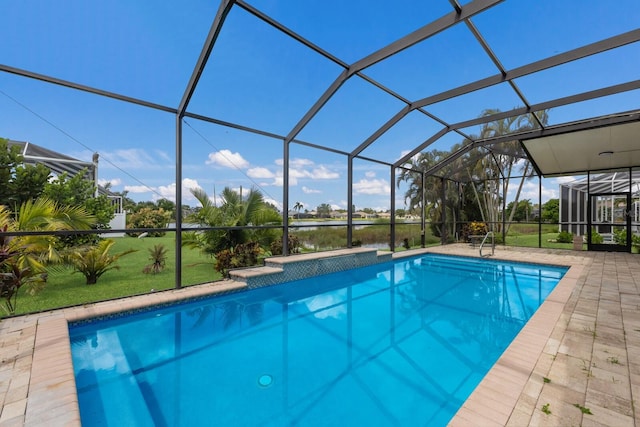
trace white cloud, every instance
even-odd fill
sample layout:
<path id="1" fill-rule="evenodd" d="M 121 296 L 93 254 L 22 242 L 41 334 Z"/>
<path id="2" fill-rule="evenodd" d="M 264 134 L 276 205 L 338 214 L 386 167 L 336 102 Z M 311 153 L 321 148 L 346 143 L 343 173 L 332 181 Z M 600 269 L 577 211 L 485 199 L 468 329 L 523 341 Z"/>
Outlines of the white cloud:
<path id="1" fill-rule="evenodd" d="M 314 165 L 314 162 L 308 159 L 291 159 L 290 164 L 289 173 L 288 177 L 290 186 L 297 186 L 300 179 L 327 180 L 340 178 L 340 174 L 330 169 L 324 165 L 320 165 L 310 170 L 306 167 Z M 269 184 L 260 184 L 263 185 L 269 185 L 283 187 L 283 171 L 281 167 L 277 168 L 277 170 L 273 171 L 267 167 L 255 167 L 247 170 L 248 177 L 259 179 L 267 179 L 272 178 L 273 182 Z M 281 158 L 274 161 L 276 166 L 282 166 L 283 162 Z M 321 191 L 316 190 L 312 190 L 308 187 L 304 190 L 308 194 Z"/>
<path id="2" fill-rule="evenodd" d="M 289 177 L 298 178 L 302 178 L 311 177 L 311 173 L 307 171 L 299 169 L 290 169 L 289 172 Z"/>
<path id="3" fill-rule="evenodd" d="M 391 192 L 391 188 L 387 181 L 382 179 L 376 179 L 370 180 L 362 179 L 358 182 L 353 184 L 354 192 L 358 194 L 363 194 L 374 195 L 383 194 L 387 195 Z"/>
<path id="4" fill-rule="evenodd" d="M 340 177 L 339 173 L 331 171 L 324 166 L 322 165 L 312 171 L 310 175 L 310 178 L 315 179 L 336 179 Z"/>
<path id="5" fill-rule="evenodd" d="M 258 179 L 273 178 L 275 177 L 275 174 L 268 169 L 267 168 L 259 167 L 255 167 L 257 168 L 252 168 L 247 170 L 247 174 L 249 177 Z"/>
<path id="6" fill-rule="evenodd" d="M 375 177 L 376 175 L 376 173 L 372 171 L 368 171 L 365 173 L 365 177 L 367 178 L 371 178 L 370 179 Z"/>
<path id="7" fill-rule="evenodd" d="M 332 204 L 330 205 L 332 210 L 339 210 L 344 208 L 345 207 L 336 204 Z"/>
<path id="8" fill-rule="evenodd" d="M 122 182 L 120 178 L 114 178 L 110 179 L 98 179 L 98 184 L 102 186 L 109 184 L 112 186 L 116 186 L 121 184 Z"/>
<path id="9" fill-rule="evenodd" d="M 244 159 L 241 154 L 237 152 L 233 153 L 229 150 L 225 149 L 217 152 L 209 153 L 208 160 L 204 163 L 211 164 L 229 168 L 246 168 L 249 166 L 249 162 Z"/>
<path id="10" fill-rule="evenodd" d="M 168 162 L 174 162 L 174 159 L 169 155 L 165 152 L 160 150 L 154 150 L 157 156 Z"/>
<path id="11" fill-rule="evenodd" d="M 139 193 L 145 193 L 153 191 L 153 188 L 148 186 L 140 185 L 136 185 L 132 186 L 124 185 L 124 190 L 130 193 L 136 194 Z"/>
<path id="12" fill-rule="evenodd" d="M 147 193 L 152 192 L 151 200 L 155 201 L 159 199 L 164 198 L 175 202 L 176 198 L 176 187 L 175 183 L 172 183 L 166 186 L 150 187 L 140 185 L 134 186 L 125 186 L 124 189 L 130 193 L 134 194 L 141 193 Z M 190 190 L 192 189 L 201 188 L 196 179 L 185 178 L 183 179 L 182 192 L 182 197 L 183 201 L 191 201 L 195 200 Z"/>
<path id="13" fill-rule="evenodd" d="M 530 200 L 532 204 L 538 204 L 539 200 L 538 191 L 539 193 L 538 180 L 528 181 L 524 183 L 521 191 L 519 200 Z M 542 204 L 552 198 L 558 198 L 558 192 L 557 188 L 548 188 L 544 186 L 542 188 Z M 507 201 L 513 201 L 517 190 L 517 185 L 512 185 L 508 193 Z"/>
<path id="14" fill-rule="evenodd" d="M 574 176 L 563 176 L 555 178 L 558 184 L 560 184 L 572 182 L 576 180 Z"/>
<path id="15" fill-rule="evenodd" d="M 321 190 L 317 190 L 309 188 L 309 187 L 304 186 L 303 185 L 302 190 L 305 194 L 318 194 L 323 192 Z"/>
<path id="16" fill-rule="evenodd" d="M 312 160 L 308 159 L 300 158 L 291 158 L 293 159 L 289 159 L 289 167 L 292 168 L 300 168 L 308 166 L 311 166 L 315 164 Z M 276 159 L 275 164 L 279 166 L 283 166 L 284 164 L 284 160 L 282 159 Z"/>
<path id="17" fill-rule="evenodd" d="M 175 202 L 176 185 L 173 183 L 167 186 L 160 186 L 155 190 L 161 195 L 155 194 L 152 195 L 152 200 L 156 200 L 160 198 L 165 198 Z M 185 195 L 183 192 L 183 198 Z"/>
<path id="18" fill-rule="evenodd" d="M 282 206 L 280 202 L 274 199 L 268 198 L 264 198 L 264 201 L 268 203 L 272 204 L 278 208 L 278 209 L 282 210 Z"/>

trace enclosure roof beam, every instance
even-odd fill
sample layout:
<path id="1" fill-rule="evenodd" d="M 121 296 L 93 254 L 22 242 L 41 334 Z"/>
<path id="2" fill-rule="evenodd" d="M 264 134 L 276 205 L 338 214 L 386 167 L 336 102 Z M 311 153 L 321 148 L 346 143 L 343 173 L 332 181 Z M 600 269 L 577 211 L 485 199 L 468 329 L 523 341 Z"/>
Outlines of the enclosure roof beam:
<path id="1" fill-rule="evenodd" d="M 43 82 L 57 85 L 114 99 L 150 108 L 175 114 L 177 110 L 174 108 L 123 95 L 76 83 L 41 74 L 36 73 L 21 69 L 0 64 L 0 71 L 2 71 L 20 76 L 38 80 Z"/>
<path id="2" fill-rule="evenodd" d="M 222 0 L 219 7 L 208 34 L 199 57 L 194 68 L 179 105 L 177 114 L 181 117 L 183 116 L 194 93 L 198 83 L 207 64 L 208 60 L 218 36 L 221 30 L 226 17 L 234 5 L 235 0 Z"/>
<path id="3" fill-rule="evenodd" d="M 298 122 L 287 136 L 285 143 L 293 140 L 298 134 L 320 110 L 346 81 L 348 79 L 366 68 L 445 30 L 466 19 L 487 9 L 505 0 L 476 0 L 463 7 L 461 12 L 452 12 L 395 41 L 379 50 L 355 62 L 341 73 L 310 109 L 306 112 L 302 119 Z M 416 109 L 412 105 L 411 109 Z"/>
<path id="4" fill-rule="evenodd" d="M 415 155 L 417 154 L 450 131 L 448 127 L 440 130 L 440 131 L 433 135 L 417 147 L 404 156 L 394 163 L 394 167 L 398 167 L 405 163 Z"/>
<path id="5" fill-rule="evenodd" d="M 475 25 L 470 20 L 466 20 L 465 23 L 473 35 L 494 64 L 503 76 L 507 74 L 506 69 L 491 48 Z M 526 107 L 530 106 L 529 102 L 513 80 L 509 80 L 509 83 L 512 89 L 520 99 Z M 545 126 L 542 123 L 536 115 L 534 115 L 536 121 L 541 129 Z"/>
<path id="6" fill-rule="evenodd" d="M 319 54 L 344 68 L 349 68 L 348 64 L 300 35 L 284 25 L 242 0 L 235 0 L 236 5 L 240 7 L 266 23 L 272 26 L 293 39 Z"/>
<path id="7" fill-rule="evenodd" d="M 615 94 L 633 90 L 640 89 L 640 80 L 633 81 L 624 83 L 561 98 L 532 105 L 529 107 L 523 107 L 511 110 L 456 123 L 441 131 L 397 161 L 395 164 L 396 167 L 406 162 L 412 157 L 449 131 L 492 122 L 498 120 L 519 115 L 584 101 Z M 458 154 L 454 152 L 451 156 L 458 157 L 473 148 L 471 144 L 462 148 L 465 152 Z M 506 142 L 514 139 L 513 133 L 506 137 Z"/>
<path id="8" fill-rule="evenodd" d="M 372 142 L 376 140 L 383 134 L 396 124 L 407 114 L 411 111 L 411 106 L 407 105 L 397 113 L 373 134 L 369 137 L 355 149 L 351 152 L 351 156 L 356 156 L 369 146 Z"/>
<path id="9" fill-rule="evenodd" d="M 422 99 L 415 102 L 415 107 L 422 107 L 492 86 L 573 61 L 627 45 L 635 42 L 640 41 L 640 29 L 637 29 L 587 45 L 550 57 L 516 68 L 503 74 L 499 74 L 492 76 L 446 91 Z"/>
<path id="10" fill-rule="evenodd" d="M 428 176 L 434 174 L 458 158 L 474 148 L 489 145 L 518 140 L 522 141 L 529 139 L 566 133 L 632 122 L 640 121 L 640 110 L 632 111 L 615 115 L 591 119 L 550 127 L 543 129 L 537 129 L 481 140 L 477 140 L 472 143 L 462 147 L 426 171 L 424 172 Z"/>
<path id="11" fill-rule="evenodd" d="M 636 80 L 573 95 L 531 105 L 528 107 L 522 107 L 472 119 L 456 123 L 450 125 L 451 129 L 459 129 L 482 124 L 488 123 L 506 118 L 572 104 L 629 91 L 640 89 L 640 80 Z"/>
<path id="12" fill-rule="evenodd" d="M 354 63 L 350 68 L 351 75 L 377 63 L 410 47 L 459 23 L 500 3 L 505 0 L 476 0 L 462 7 L 460 11 L 454 11 L 434 21 L 403 37 Z"/>

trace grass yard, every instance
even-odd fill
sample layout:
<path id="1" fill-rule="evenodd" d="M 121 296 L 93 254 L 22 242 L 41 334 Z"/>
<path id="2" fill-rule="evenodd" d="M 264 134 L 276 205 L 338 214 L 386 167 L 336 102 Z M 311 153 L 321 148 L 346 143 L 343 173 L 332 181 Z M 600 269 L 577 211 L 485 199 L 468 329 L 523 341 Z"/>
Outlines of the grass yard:
<path id="1" fill-rule="evenodd" d="M 18 297 L 16 314 L 21 314 L 133 295 L 147 293 L 153 290 L 161 290 L 173 288 L 175 284 L 175 240 L 172 233 L 163 237 L 138 239 L 130 237 L 114 238 L 115 244 L 109 253 L 115 254 L 131 248 L 138 251 L 122 257 L 117 263 L 121 268 L 108 271 L 102 275 L 96 285 L 86 285 L 84 276 L 80 273 L 73 273 L 73 269 L 54 269 L 50 271 L 46 286 L 38 294 L 31 296 L 21 291 Z M 183 248 L 182 255 L 182 286 L 204 283 L 219 280 L 222 276 L 214 270 L 212 259 L 195 250 Z M 157 274 L 146 274 L 142 271 L 145 265 L 150 264 L 148 249 L 157 244 L 162 244 L 168 249 L 165 269 Z"/>
<path id="2" fill-rule="evenodd" d="M 86 285 L 84 276 L 66 268 L 50 269 L 46 286 L 35 296 L 28 295 L 22 290 L 18 297 L 16 314 L 28 313 L 146 293 L 173 288 L 175 283 L 175 247 L 173 233 L 164 237 L 139 239 L 130 237 L 114 238 L 115 243 L 110 253 L 115 254 L 131 248 L 138 251 L 121 257 L 117 264 L 121 268 L 108 271 L 102 276 L 95 285 Z M 182 248 L 182 285 L 186 286 L 220 280 L 222 276 L 213 269 L 213 260 L 196 250 Z M 301 229 L 292 231 L 306 244 L 323 250 L 332 247 L 343 247 L 346 236 L 346 227 L 325 227 L 322 231 Z M 506 239 L 506 244 L 510 246 L 538 247 L 538 224 L 512 224 Z M 382 242 L 388 245 L 389 225 L 372 225 L 354 231 L 353 238 L 365 245 Z M 163 244 L 168 251 L 166 267 L 160 274 L 145 274 L 142 269 L 150 263 L 148 250 L 157 244 Z M 420 226 L 416 224 L 397 224 L 396 229 L 397 235 L 396 250 L 403 250 L 403 239 L 407 237 L 410 247 L 420 247 Z M 572 244 L 549 242 L 556 239 L 558 234 L 557 225 L 543 223 L 542 232 L 542 247 L 572 250 Z M 432 236 L 430 231 L 427 236 L 427 245 L 438 244 L 439 239 Z"/>
<path id="3" fill-rule="evenodd" d="M 506 245 L 510 246 L 531 247 L 538 247 L 539 242 L 538 235 L 538 224 L 512 224 L 506 237 Z M 551 248 L 573 250 L 573 243 L 556 243 L 555 241 L 558 235 L 558 224 L 543 224 L 542 229 L 541 242 L 543 248 Z"/>
<path id="4" fill-rule="evenodd" d="M 524 235 L 526 234 L 513 235 L 509 234 L 506 239 L 506 243 L 508 246 L 531 247 L 538 247 L 539 242 L 537 234 L 533 235 Z M 542 248 L 549 248 L 573 250 L 573 243 L 559 243 L 549 241 L 551 240 L 556 240 L 558 233 L 542 233 Z"/>

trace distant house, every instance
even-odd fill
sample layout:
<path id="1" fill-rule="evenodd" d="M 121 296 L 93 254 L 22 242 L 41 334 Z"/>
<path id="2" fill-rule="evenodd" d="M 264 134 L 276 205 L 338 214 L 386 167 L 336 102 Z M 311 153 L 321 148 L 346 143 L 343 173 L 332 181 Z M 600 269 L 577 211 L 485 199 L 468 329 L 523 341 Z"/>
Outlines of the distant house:
<path id="1" fill-rule="evenodd" d="M 98 161 L 99 157 L 98 153 L 94 153 L 92 161 L 90 162 L 79 160 L 29 142 L 8 140 L 8 147 L 16 146 L 20 147 L 20 153 L 23 157 L 25 164 L 41 164 L 47 167 L 55 174 L 67 173 L 69 177 L 73 177 L 84 171 L 85 175 L 85 179 L 93 181 L 96 185 L 96 194 L 105 195 L 110 199 L 115 210 L 115 215 L 109 224 L 112 229 L 126 229 L 126 213 L 123 209 L 122 197 L 112 192 L 97 184 L 98 174 Z M 109 234 L 110 237 L 117 237 L 119 234 Z"/>
<path id="2" fill-rule="evenodd" d="M 306 219 L 313 218 L 316 216 L 310 212 L 302 212 L 294 210 L 289 210 L 288 215 L 289 218 L 298 219 Z"/>
<path id="3" fill-rule="evenodd" d="M 353 213 L 353 218 L 357 218 L 362 219 L 362 218 L 367 219 L 374 218 L 377 216 L 374 214 L 369 213 L 362 211 L 358 211 Z"/>

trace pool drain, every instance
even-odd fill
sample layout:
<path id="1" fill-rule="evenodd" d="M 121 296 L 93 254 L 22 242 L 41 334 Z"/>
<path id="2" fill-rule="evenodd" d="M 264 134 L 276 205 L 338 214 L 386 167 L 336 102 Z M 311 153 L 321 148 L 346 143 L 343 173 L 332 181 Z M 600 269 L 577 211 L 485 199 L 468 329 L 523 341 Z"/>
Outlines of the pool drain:
<path id="1" fill-rule="evenodd" d="M 273 380 L 273 377 L 270 375 L 266 374 L 261 376 L 260 377 L 258 380 L 258 384 L 262 387 L 268 387 L 272 384 Z"/>

